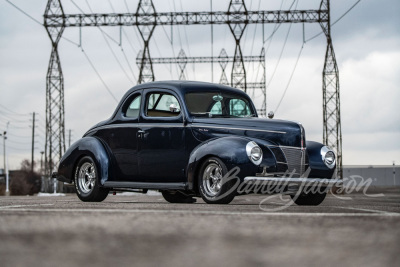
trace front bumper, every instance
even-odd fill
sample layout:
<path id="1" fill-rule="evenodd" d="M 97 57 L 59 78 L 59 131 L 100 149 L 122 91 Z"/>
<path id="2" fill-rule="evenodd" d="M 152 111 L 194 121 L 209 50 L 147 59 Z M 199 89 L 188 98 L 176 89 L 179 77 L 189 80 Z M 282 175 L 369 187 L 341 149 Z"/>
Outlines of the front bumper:
<path id="1" fill-rule="evenodd" d="M 339 187 L 343 187 L 343 180 L 339 179 L 315 178 L 291 178 L 269 177 L 257 177 L 249 176 L 244 178 L 244 182 L 258 185 L 275 186 L 283 186 L 303 188 L 312 187 L 330 188 L 334 186 Z"/>

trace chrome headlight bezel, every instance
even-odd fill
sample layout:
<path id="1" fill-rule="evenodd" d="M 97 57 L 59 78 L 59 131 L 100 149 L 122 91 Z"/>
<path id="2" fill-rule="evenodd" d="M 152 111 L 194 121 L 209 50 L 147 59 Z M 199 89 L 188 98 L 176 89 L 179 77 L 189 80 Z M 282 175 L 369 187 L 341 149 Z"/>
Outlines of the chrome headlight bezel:
<path id="1" fill-rule="evenodd" d="M 336 164 L 336 156 L 334 152 L 328 147 L 327 146 L 323 146 L 321 149 L 321 154 L 322 160 L 327 167 L 331 169 L 335 168 Z"/>
<path id="2" fill-rule="evenodd" d="M 253 141 L 250 142 L 246 144 L 246 152 L 248 157 L 252 163 L 256 165 L 260 165 L 262 161 L 263 157 L 263 153 L 261 148 Z"/>

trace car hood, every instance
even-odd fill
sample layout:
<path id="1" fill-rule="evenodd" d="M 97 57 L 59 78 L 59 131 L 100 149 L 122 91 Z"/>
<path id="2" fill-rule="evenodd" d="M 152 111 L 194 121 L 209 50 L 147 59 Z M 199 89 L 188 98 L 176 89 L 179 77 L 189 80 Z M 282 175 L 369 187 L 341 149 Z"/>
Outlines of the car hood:
<path id="1" fill-rule="evenodd" d="M 265 140 L 277 145 L 286 146 L 301 147 L 303 142 L 305 145 L 305 139 L 304 130 L 301 124 L 296 122 L 281 120 L 257 118 L 194 118 L 193 120 L 192 127 L 195 135 L 203 140 L 211 137 L 210 135 L 218 136 L 221 135 L 238 135 Z"/>

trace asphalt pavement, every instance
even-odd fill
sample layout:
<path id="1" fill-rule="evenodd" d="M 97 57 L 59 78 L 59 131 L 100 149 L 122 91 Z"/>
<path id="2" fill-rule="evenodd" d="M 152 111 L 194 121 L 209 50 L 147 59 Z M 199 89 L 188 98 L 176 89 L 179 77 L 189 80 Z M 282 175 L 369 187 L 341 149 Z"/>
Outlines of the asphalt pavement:
<path id="1" fill-rule="evenodd" d="M 290 205 L 291 201 L 287 196 L 270 198 L 260 195 L 238 196 L 230 205 L 208 205 L 199 199 L 193 204 L 169 204 L 156 192 L 146 195 L 127 193 L 111 195 L 102 203 L 83 203 L 75 195 L 55 196 L 50 195 L 0 197 L 0 266 L 207 266 L 264 266 L 268 265 L 297 266 L 400 266 L 400 187 L 370 192 L 366 195 L 361 193 L 337 196 L 329 195 L 321 206 L 313 207 Z"/>

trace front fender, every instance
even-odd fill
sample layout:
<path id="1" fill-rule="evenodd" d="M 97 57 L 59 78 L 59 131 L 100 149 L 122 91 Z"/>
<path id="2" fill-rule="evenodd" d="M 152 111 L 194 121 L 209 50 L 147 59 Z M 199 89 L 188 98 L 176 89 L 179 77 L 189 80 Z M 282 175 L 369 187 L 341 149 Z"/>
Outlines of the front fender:
<path id="1" fill-rule="evenodd" d="M 74 171 L 78 162 L 82 157 L 86 156 L 90 156 L 94 161 L 96 165 L 98 171 L 100 184 L 103 185 L 110 177 L 111 171 L 111 162 L 109 154 L 104 146 L 100 140 L 94 137 L 84 137 L 73 144 L 66 152 L 61 159 L 60 162 L 57 175 L 57 179 L 64 182 L 71 183 L 74 179 Z"/>
<path id="2" fill-rule="evenodd" d="M 247 156 L 246 149 L 247 142 L 254 141 L 249 138 L 233 136 L 211 139 L 199 145 L 191 152 L 187 169 L 187 176 L 189 189 L 194 189 L 195 181 L 202 163 L 206 158 L 213 157 L 217 157 L 223 161 L 229 172 L 232 168 L 239 167 L 240 171 L 237 176 L 242 179 L 247 176 L 256 174 L 256 173 L 261 171 L 259 166 L 254 165 Z M 263 144 L 260 144 L 256 141 L 263 149 L 265 152 Z M 269 154 L 267 158 L 271 158 Z M 263 156 L 266 158 L 267 154 Z"/>
<path id="3" fill-rule="evenodd" d="M 321 148 L 326 145 L 317 142 L 311 141 L 307 141 L 306 143 L 308 158 L 309 156 L 309 166 L 311 170 L 308 176 L 310 178 L 332 178 L 332 177 L 335 172 L 335 168 L 331 169 L 326 166 L 322 159 L 321 154 Z"/>

